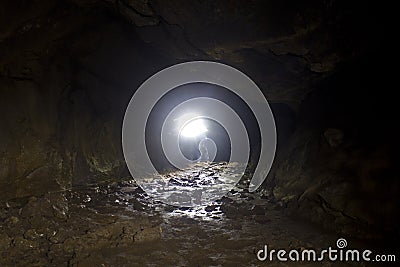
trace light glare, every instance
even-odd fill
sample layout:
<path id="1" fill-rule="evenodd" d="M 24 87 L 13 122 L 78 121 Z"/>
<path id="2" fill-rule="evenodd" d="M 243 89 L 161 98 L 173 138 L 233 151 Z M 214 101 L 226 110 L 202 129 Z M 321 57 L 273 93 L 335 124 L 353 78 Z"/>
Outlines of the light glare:
<path id="1" fill-rule="evenodd" d="M 189 138 L 193 138 L 203 134 L 208 131 L 208 130 L 205 125 L 203 120 L 201 119 L 196 119 L 186 124 L 183 128 L 180 133 L 181 136 Z"/>

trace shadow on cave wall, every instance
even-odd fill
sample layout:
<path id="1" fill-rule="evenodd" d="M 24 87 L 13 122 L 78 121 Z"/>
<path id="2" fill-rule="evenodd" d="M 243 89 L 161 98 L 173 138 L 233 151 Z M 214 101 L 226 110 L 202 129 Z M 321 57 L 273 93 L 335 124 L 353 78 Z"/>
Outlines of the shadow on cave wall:
<path id="1" fill-rule="evenodd" d="M 299 109 L 294 132 L 278 153 L 274 171 L 270 175 L 269 186 L 271 195 L 282 201 L 294 213 L 331 229 L 338 230 L 344 234 L 372 237 L 380 232 L 385 231 L 391 235 L 397 226 L 393 224 L 397 219 L 397 209 L 399 202 L 396 196 L 399 189 L 399 185 L 395 169 L 395 161 L 398 145 L 395 106 L 394 99 L 390 99 L 386 94 L 378 94 L 377 91 L 389 88 L 382 79 L 382 71 L 378 59 L 371 55 L 368 59 L 362 58 L 340 66 L 335 74 L 317 83 L 315 90 L 306 97 Z"/>

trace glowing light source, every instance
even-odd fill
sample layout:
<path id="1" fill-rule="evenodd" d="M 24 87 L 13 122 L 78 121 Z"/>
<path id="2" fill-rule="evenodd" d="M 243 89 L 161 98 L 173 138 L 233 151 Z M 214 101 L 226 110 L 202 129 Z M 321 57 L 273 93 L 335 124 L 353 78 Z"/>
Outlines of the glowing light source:
<path id="1" fill-rule="evenodd" d="M 208 131 L 208 130 L 205 125 L 203 119 L 195 119 L 184 125 L 180 133 L 181 136 L 189 138 L 193 138 L 201 135 Z"/>

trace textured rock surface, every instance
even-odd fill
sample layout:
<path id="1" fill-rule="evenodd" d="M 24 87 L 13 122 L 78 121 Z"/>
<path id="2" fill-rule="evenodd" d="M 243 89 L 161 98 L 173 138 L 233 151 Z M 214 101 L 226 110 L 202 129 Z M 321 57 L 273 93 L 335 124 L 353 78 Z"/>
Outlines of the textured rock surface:
<path id="1" fill-rule="evenodd" d="M 332 229 L 338 230 L 344 234 L 366 237 L 372 232 L 364 231 L 370 227 L 390 235 L 399 235 L 399 229 L 396 225 L 399 202 L 397 195 L 399 188 L 395 161 L 398 147 L 397 135 L 398 127 L 393 123 L 396 119 L 392 110 L 395 104 L 382 95 L 374 94 L 375 88 L 380 88 L 381 80 L 362 79 L 366 76 L 371 77 L 380 72 L 364 62 L 359 65 L 351 65 L 322 83 L 323 87 L 313 93 L 303 104 L 298 115 L 296 130 L 278 153 L 276 164 L 268 182 L 273 195 L 284 203 L 295 213 Z M 376 103 L 385 103 L 383 106 Z"/>
<path id="2" fill-rule="evenodd" d="M 305 223 L 291 219 L 282 212 L 282 208 L 258 196 L 237 188 L 221 200 L 209 206 L 200 206 L 193 208 L 179 208 L 166 205 L 148 198 L 134 183 L 123 182 L 64 192 L 47 194 L 43 196 L 16 201 L 9 201 L 5 207 L 0 207 L 0 220 L 4 221 L 0 226 L 0 265 L 5 266 L 162 266 L 227 266 L 260 265 L 255 253 L 266 244 L 274 248 L 302 249 L 308 247 L 320 250 L 330 245 L 334 246 L 335 237 Z M 348 243 L 358 248 L 366 245 L 349 238 Z M 145 209 L 138 209 L 130 200 L 138 201 Z M 320 262 L 310 262 L 307 266 L 321 266 Z M 280 262 L 271 262 L 270 266 L 281 266 Z M 59 217 L 60 207 L 64 207 L 63 216 Z M 341 266 L 354 266 L 343 262 Z"/>
<path id="3" fill-rule="evenodd" d="M 90 255 L 100 256 L 102 250 L 119 248 L 126 249 L 141 243 L 160 240 L 161 236 L 160 220 L 150 214 L 138 214 L 133 210 L 128 211 L 125 206 L 120 204 L 115 185 L 110 185 L 76 191 L 50 193 L 40 197 L 22 198 L 7 202 L 0 209 L 0 218 L 3 222 L 0 227 L 0 252 L 1 256 L 0 264 L 7 266 L 32 266 L 76 264 L 76 262 L 85 262 Z"/>
<path id="4" fill-rule="evenodd" d="M 378 90 L 367 90 L 383 65 L 371 63 L 383 49 L 374 45 L 384 39 L 376 9 L 372 13 L 367 4 L 341 3 L 334 1 L 310 1 L 292 4 L 287 1 L 156 1 L 105 0 L 33 1 L 25 2 L 8 0 L 1 3 L 0 18 L 0 201 L 36 195 L 128 176 L 121 152 L 120 128 L 125 107 L 134 90 L 152 74 L 167 66 L 183 61 L 200 59 L 221 61 L 244 71 L 258 84 L 272 104 L 278 127 L 279 147 L 277 160 L 264 191 L 305 217 L 328 226 L 333 219 L 338 231 L 345 231 L 348 224 L 382 226 L 390 233 L 395 224 L 391 214 L 397 209 L 398 201 L 395 197 L 399 187 L 392 170 L 394 150 L 390 142 L 397 143 L 396 130 L 392 127 L 396 119 L 390 109 L 375 112 L 367 103 L 384 103 L 388 107 L 394 107 L 384 88 L 391 88 L 383 81 L 373 84 Z M 346 73 L 344 82 L 331 85 L 336 73 Z M 8 243 L 7 239 L 0 238 L 0 247 Z M 352 75 L 361 67 L 368 71 Z M 335 99 L 328 98 L 336 91 L 340 92 Z M 61 207 L 57 214 L 62 219 L 64 215 Z M 368 128 L 371 124 L 380 130 Z"/>

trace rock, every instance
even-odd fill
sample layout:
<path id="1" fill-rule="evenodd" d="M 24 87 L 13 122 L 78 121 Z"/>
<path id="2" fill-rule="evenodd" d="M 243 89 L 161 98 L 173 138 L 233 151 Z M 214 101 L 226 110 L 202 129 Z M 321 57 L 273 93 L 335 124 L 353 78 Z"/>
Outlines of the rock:
<path id="1" fill-rule="evenodd" d="M 73 253 L 75 251 L 76 247 L 76 245 L 77 241 L 72 238 L 67 238 L 62 244 L 62 248 L 65 253 Z"/>
<path id="2" fill-rule="evenodd" d="M 210 212 L 214 211 L 219 206 L 217 205 L 210 205 L 206 207 L 205 210 L 205 211 Z"/>
<path id="3" fill-rule="evenodd" d="M 22 237 L 16 237 L 13 241 L 14 246 L 19 249 L 24 250 L 28 250 L 32 249 L 39 248 L 39 243 L 35 241 L 31 240 L 28 240 Z"/>
<path id="4" fill-rule="evenodd" d="M 380 229 L 384 229 L 389 221 L 394 222 L 396 195 L 379 182 L 384 176 L 395 188 L 397 183 L 392 172 L 389 167 L 389 155 L 379 149 L 375 150 L 369 148 L 374 145 L 368 140 L 367 145 L 351 140 L 344 145 L 343 140 L 344 133 L 338 129 L 330 128 L 324 133 L 322 143 L 319 130 L 307 130 L 303 129 L 293 134 L 285 150 L 282 154 L 278 167 L 274 173 L 274 179 L 273 194 L 277 201 L 283 204 L 283 209 L 313 222 L 333 231 L 351 233 L 358 237 L 363 237 L 376 235 L 373 229 L 367 230 L 366 225 L 381 225 Z M 382 198 L 380 192 L 386 192 Z M 326 145 L 325 140 L 330 145 Z"/>
<path id="5" fill-rule="evenodd" d="M 39 238 L 40 237 L 38 233 L 37 233 L 35 229 L 30 229 L 28 230 L 24 233 L 24 237 L 25 239 L 33 241 Z"/>
<path id="6" fill-rule="evenodd" d="M 9 225 L 15 225 L 19 223 L 19 221 L 20 221 L 18 217 L 13 216 L 5 220 L 5 223 Z"/>
<path id="7" fill-rule="evenodd" d="M 240 218 L 244 216 L 248 216 L 252 214 L 251 213 L 250 207 L 246 206 L 248 205 L 234 204 L 228 204 L 224 205 L 221 205 L 221 206 L 220 210 L 229 218 Z"/>
<path id="8" fill-rule="evenodd" d="M 162 230 L 160 226 L 155 226 L 157 227 L 145 228 L 136 233 L 133 237 L 134 241 L 137 242 L 152 241 L 160 239 L 161 237 Z"/>
<path id="9" fill-rule="evenodd" d="M 21 213 L 22 217 L 52 217 L 52 211 L 50 203 L 46 199 L 42 198 L 39 199 L 35 197 L 30 197 L 28 203 L 22 208 Z"/>
<path id="10" fill-rule="evenodd" d="M 1 233 L 0 234 L 0 251 L 5 251 L 11 244 L 11 239 L 7 234 Z"/>
<path id="11" fill-rule="evenodd" d="M 342 130 L 333 128 L 329 128 L 324 132 L 324 136 L 326 140 L 331 147 L 337 147 L 343 142 L 344 134 Z"/>
<path id="12" fill-rule="evenodd" d="M 119 10 L 123 16 L 125 16 L 127 20 L 139 27 L 148 26 L 152 26 L 156 25 L 159 21 L 151 9 L 147 4 L 147 1 L 133 1 L 118 1 Z"/>
<path id="13" fill-rule="evenodd" d="M 261 224 L 266 224 L 271 222 L 271 219 L 270 219 L 265 216 L 255 216 L 254 220 L 258 223 Z"/>
<path id="14" fill-rule="evenodd" d="M 129 201 L 130 204 L 132 204 L 132 207 L 136 210 L 144 210 L 145 208 L 145 207 L 141 202 L 134 198 L 131 198 Z"/>
<path id="15" fill-rule="evenodd" d="M 6 200 L 68 189 L 73 185 L 87 184 L 126 176 L 127 172 L 120 145 L 120 128 L 127 99 L 132 96 L 132 90 L 151 75 L 162 68 L 183 60 L 209 59 L 221 61 L 243 70 L 258 84 L 270 101 L 289 105 L 297 108 L 302 100 L 313 90 L 310 86 L 335 70 L 337 65 L 358 56 L 363 50 L 359 46 L 370 42 L 351 42 L 353 36 L 360 31 L 348 26 L 346 18 L 364 13 L 353 7 L 344 8 L 334 3 L 288 5 L 284 3 L 275 4 L 261 1 L 239 1 L 236 6 L 227 1 L 205 4 L 201 1 L 128 1 L 86 1 L 72 0 L 60 2 L 45 1 L 39 4 L 18 6 L 11 0 L 4 0 L 2 4 L 0 39 L 0 50 L 4 52 L 0 58 L 0 113 L 10 115 L 1 119 L 2 130 L 0 134 L 0 198 Z M 91 47 L 90 43 L 102 44 Z M 134 25 L 126 26 L 126 21 Z"/>
<path id="16" fill-rule="evenodd" d="M 224 203 L 230 203 L 234 201 L 230 198 L 225 196 L 224 196 L 221 198 L 221 202 Z"/>
<path id="17" fill-rule="evenodd" d="M 49 232 L 47 236 L 47 238 L 51 243 L 56 244 L 63 243 L 68 237 L 67 233 L 62 229 L 58 229 L 57 231 L 55 230 Z"/>
<path id="18" fill-rule="evenodd" d="M 265 213 L 265 211 L 264 207 L 263 207 L 259 205 L 256 205 L 251 209 L 251 213 L 255 215 L 264 215 Z"/>
<path id="19" fill-rule="evenodd" d="M 63 220 L 66 220 L 68 217 L 68 213 L 69 209 L 68 202 L 64 194 L 51 194 L 49 200 L 52 206 L 53 214 L 56 218 Z"/>
<path id="20" fill-rule="evenodd" d="M 270 102 L 282 103 L 294 111 L 294 128 L 278 128 L 278 131 L 287 131 L 284 144 L 279 137 L 277 159 L 266 181 L 270 196 L 281 202 L 292 212 L 300 211 L 301 215 L 321 225 L 336 227 L 333 230 L 340 232 L 348 229 L 346 217 L 356 224 L 365 222 L 377 229 L 398 229 L 398 170 L 387 167 L 394 164 L 392 156 L 398 154 L 394 148 L 398 138 L 393 113 L 388 111 L 392 104 L 389 86 L 381 85 L 386 79 L 380 79 L 378 85 L 370 81 L 379 76 L 379 67 L 387 64 L 374 64 L 375 55 L 382 59 L 381 47 L 375 47 L 376 43 L 384 43 L 379 19 L 369 19 L 376 15 L 375 9 L 370 12 L 368 4 L 340 4 L 340 1 L 305 1 L 292 6 L 288 1 L 68 0 L 68 1 L 36 1 L 26 5 L 14 0 L 2 0 L 0 9 L 0 203 L 12 203 L 16 198 L 21 204 L 0 205 L 11 210 L 16 206 L 20 211 L 5 215 L 3 213 L 0 220 L 8 235 L 14 231 L 20 238 L 24 232 L 29 239 L 23 242 L 35 242 L 32 230 L 41 228 L 58 229 L 66 226 L 72 216 L 87 215 L 87 212 L 71 211 L 68 200 L 62 194 L 48 195 L 43 200 L 38 196 L 129 176 L 121 148 L 120 131 L 127 101 L 135 88 L 160 69 L 187 60 L 217 60 L 242 70 L 257 83 Z M 76 237 L 65 240 L 66 248 L 70 252 L 77 247 L 86 248 L 129 244 L 135 235 L 153 236 L 142 231 L 141 222 L 99 221 L 75 217 L 72 231 Z M 224 196 L 221 209 L 230 219 L 262 213 L 260 209 L 234 205 L 232 199 Z M 177 202 L 200 203 L 198 195 L 171 195 Z M 93 201 L 83 203 L 95 213 L 108 212 L 110 209 Z M 172 182 L 193 186 L 194 181 L 181 179 Z M 65 237 L 54 237 L 52 243 L 64 242 Z M 370 103 L 384 103 L 380 108 L 370 107 Z M 137 210 L 143 210 L 139 202 L 131 203 Z M 237 199 L 238 190 L 232 190 L 231 197 Z M 144 230 L 155 226 L 143 223 Z M 275 112 L 277 122 L 283 119 Z M 25 206 L 25 200 L 34 195 Z M 115 200 L 115 195 L 105 196 Z"/>

